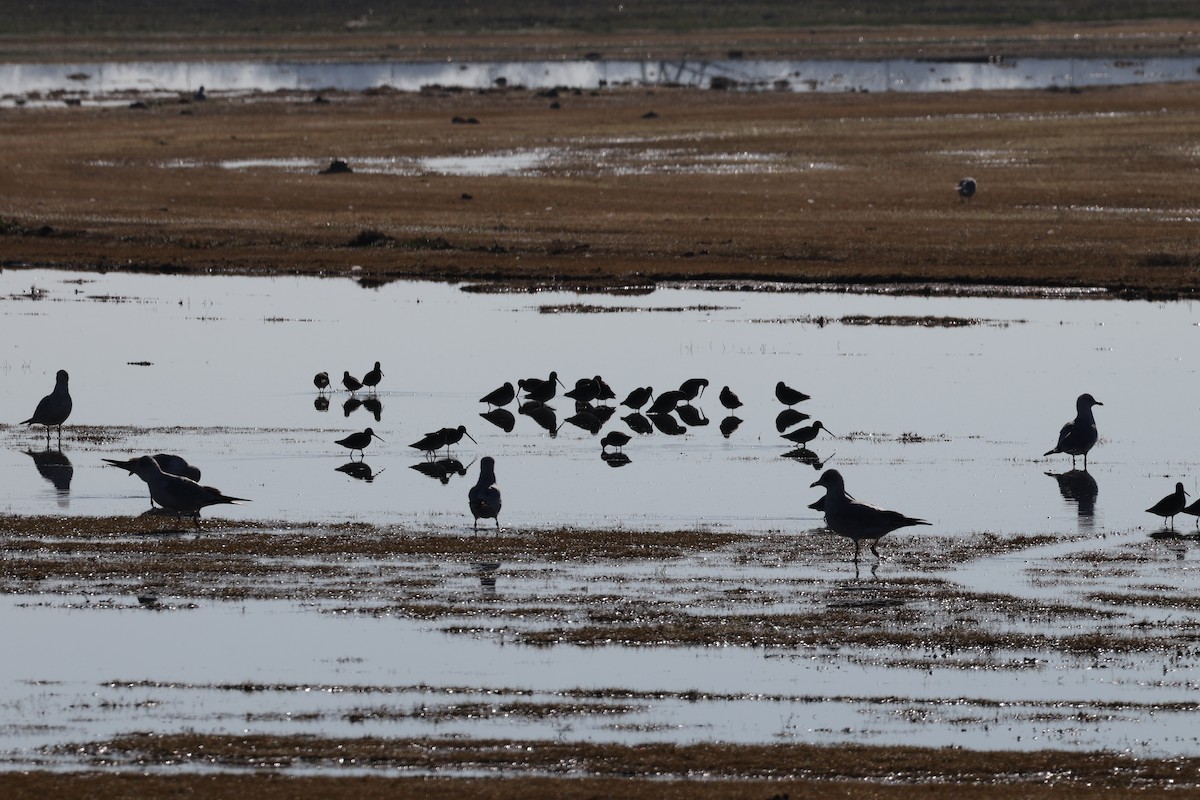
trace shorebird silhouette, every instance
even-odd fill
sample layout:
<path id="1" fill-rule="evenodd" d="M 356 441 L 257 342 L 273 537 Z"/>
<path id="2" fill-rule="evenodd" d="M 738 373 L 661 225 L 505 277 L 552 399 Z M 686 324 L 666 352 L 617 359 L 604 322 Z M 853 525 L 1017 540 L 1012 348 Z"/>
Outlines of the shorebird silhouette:
<path id="1" fill-rule="evenodd" d="M 354 450 L 360 452 L 360 455 L 365 457 L 364 448 L 369 445 L 374 438 L 378 438 L 383 442 L 382 438 L 375 434 L 372 428 L 368 427 L 361 432 L 357 432 L 350 434 L 344 438 L 334 442 L 350 450 L 352 457 Z"/>
<path id="2" fill-rule="evenodd" d="M 811 486 L 825 486 L 824 511 L 827 525 L 834 533 L 852 539 L 855 544 L 854 562 L 859 562 L 861 540 L 869 540 L 871 552 L 879 559 L 876 543 L 883 536 L 902 527 L 932 524 L 924 520 L 909 517 L 896 511 L 884 509 L 858 501 L 846 493 L 843 476 L 835 469 L 827 469 Z"/>
<path id="3" fill-rule="evenodd" d="M 47 440 L 49 444 L 49 428 L 58 427 L 58 438 L 61 446 L 62 425 L 69 416 L 72 410 L 72 401 L 68 389 L 68 373 L 61 369 L 56 372 L 56 382 L 54 390 L 39 401 L 32 416 L 19 424 L 40 424 L 45 426 Z"/>
<path id="4" fill-rule="evenodd" d="M 1174 492 L 1164 497 L 1145 511 L 1165 518 L 1173 530 L 1173 516 L 1184 511 L 1187 504 L 1187 495 L 1181 482 L 1177 482 Z"/>
<path id="5" fill-rule="evenodd" d="M 204 486 L 189 478 L 165 473 L 153 457 L 146 455 L 137 459 L 133 473 L 145 481 L 150 490 L 151 498 L 163 508 L 176 513 L 195 517 L 198 523 L 200 510 L 210 505 L 249 502 L 247 499 L 225 495 L 216 487 Z"/>
<path id="6" fill-rule="evenodd" d="M 480 460 L 480 474 L 477 482 L 468 492 L 469 507 L 474 517 L 474 531 L 478 533 L 478 519 L 483 518 L 492 518 L 496 520 L 496 532 L 499 533 L 500 528 L 498 519 L 502 504 L 500 490 L 496 484 L 494 465 L 494 459 L 488 455 Z"/>

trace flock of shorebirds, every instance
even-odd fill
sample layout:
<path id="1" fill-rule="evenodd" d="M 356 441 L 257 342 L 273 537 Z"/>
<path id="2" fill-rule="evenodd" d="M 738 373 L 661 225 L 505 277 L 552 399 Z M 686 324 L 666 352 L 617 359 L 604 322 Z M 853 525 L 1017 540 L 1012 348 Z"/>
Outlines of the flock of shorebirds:
<path id="1" fill-rule="evenodd" d="M 213 505 L 248 501 L 199 483 L 200 471 L 179 455 L 159 453 L 123 460 L 103 459 L 141 478 L 148 487 L 152 508 L 156 503 L 167 511 L 199 518 L 200 509 Z M 859 501 L 846 491 L 844 478 L 837 469 L 826 469 L 811 486 L 825 488 L 825 496 L 809 506 L 823 512 L 828 529 L 855 542 L 854 561 L 858 561 L 863 540 L 868 542 L 873 555 L 880 557 L 875 545 L 881 537 L 899 528 L 931 524 L 924 520 Z M 556 397 L 559 386 L 576 405 L 576 415 L 591 415 L 597 421 L 593 434 L 614 411 L 607 403 L 617 396 L 601 376 L 580 379 L 568 390 L 553 371 L 546 379 L 530 378 L 506 383 L 480 398 L 491 412 L 518 400 L 523 413 L 533 413 Z M 655 393 L 651 387 L 634 388 L 620 403 L 634 412 L 624 419 L 638 432 L 629 417 L 679 414 L 704 392 L 710 381 L 693 377 L 674 389 Z M 1056 445 L 1043 455 L 1070 454 L 1073 470 L 1080 456 L 1087 471 L 1087 455 L 1099 439 L 1093 408 L 1103 404 L 1088 393 L 1077 397 L 1075 418 L 1061 427 Z M 776 424 L 784 438 L 805 448 L 825 428 L 820 421 L 786 431 L 809 417 L 793 407 L 811 398 L 781 381 L 776 386 L 775 396 L 785 407 Z M 493 519 L 498 533 L 502 498 L 496 482 L 494 458 L 481 458 L 478 480 L 467 493 L 476 533 L 480 519 Z M 39 401 L 33 414 L 20 424 L 45 426 L 48 446 L 51 428 L 57 428 L 61 448 L 62 426 L 73 411 L 66 370 L 57 371 L 55 389 Z M 1194 514 L 1200 527 L 1200 499 L 1189 505 L 1182 482 L 1176 484 L 1176 490 L 1145 510 L 1162 517 L 1172 526 L 1175 514 Z M 431 455 L 460 441 L 465 436 L 475 442 L 463 425 L 432 431 L 411 446 Z M 342 384 L 352 394 L 364 389 L 373 393 L 384 375 L 377 361 L 360 381 L 345 371 Z M 335 441 L 360 456 L 378 435 L 370 427 Z M 729 386 L 723 386 L 718 398 L 731 419 L 743 403 Z M 633 438 L 614 429 L 601 438 L 602 453 L 611 447 L 618 451 Z M 323 371 L 313 378 L 320 393 L 330 388 L 329 375 Z"/>

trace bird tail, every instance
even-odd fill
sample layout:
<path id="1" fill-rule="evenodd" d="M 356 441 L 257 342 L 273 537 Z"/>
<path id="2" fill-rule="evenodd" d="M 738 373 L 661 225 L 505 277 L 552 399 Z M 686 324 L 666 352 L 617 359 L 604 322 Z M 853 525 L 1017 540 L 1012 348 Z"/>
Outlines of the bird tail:
<path id="1" fill-rule="evenodd" d="M 1060 452 L 1055 448 L 1043 454 L 1043 457 Z"/>

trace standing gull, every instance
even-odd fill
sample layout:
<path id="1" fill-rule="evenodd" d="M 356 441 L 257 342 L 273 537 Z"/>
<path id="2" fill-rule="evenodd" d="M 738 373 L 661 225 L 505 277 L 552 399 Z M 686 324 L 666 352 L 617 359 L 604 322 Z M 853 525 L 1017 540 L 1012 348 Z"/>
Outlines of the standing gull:
<path id="1" fill-rule="evenodd" d="M 61 444 L 61 437 L 62 425 L 69 416 L 72 410 L 72 402 L 68 389 L 68 373 L 61 369 L 57 371 L 55 388 L 51 393 L 40 400 L 32 416 L 19 424 L 40 424 L 46 427 L 47 441 L 49 443 L 49 427 L 58 427 L 58 436 Z"/>
<path id="2" fill-rule="evenodd" d="M 825 486 L 824 510 L 827 526 L 836 534 L 852 539 L 855 544 L 854 562 L 859 560 L 861 540 L 869 539 L 871 552 L 879 559 L 876 544 L 878 539 L 890 532 L 903 527 L 932 524 L 924 520 L 909 517 L 896 511 L 884 509 L 855 500 L 846 493 L 843 477 L 836 469 L 828 469 L 811 486 Z"/>
<path id="3" fill-rule="evenodd" d="M 133 472 L 144 480 L 149 488 L 152 499 L 165 509 L 180 514 L 194 516 L 198 522 L 200 510 L 210 505 L 226 503 L 250 502 L 244 498 L 227 496 L 214 487 L 203 486 L 189 478 L 165 473 L 151 456 L 146 455 L 138 458 Z"/>
<path id="4" fill-rule="evenodd" d="M 469 507 L 474 517 L 474 531 L 478 533 L 478 519 L 483 518 L 492 518 L 496 520 L 496 530 L 498 534 L 500 529 L 498 517 L 501 509 L 501 493 L 496 483 L 494 464 L 494 458 L 487 456 L 480 460 L 480 472 L 478 481 L 468 492 Z"/>
<path id="5" fill-rule="evenodd" d="M 1177 514 L 1183 512 L 1187 503 L 1187 495 L 1181 482 L 1177 482 L 1174 492 L 1164 497 L 1145 511 L 1164 517 L 1173 529 L 1173 517 Z"/>
<path id="6" fill-rule="evenodd" d="M 365 457 L 364 448 L 369 445 L 374 437 L 384 441 L 369 427 L 360 432 L 356 432 L 334 442 L 349 449 L 352 457 L 354 451 L 359 451 L 361 455 Z"/>
<path id="7" fill-rule="evenodd" d="M 1084 459 L 1084 470 L 1087 470 L 1087 453 L 1098 441 L 1098 431 L 1091 407 L 1104 404 L 1094 399 L 1092 395 L 1085 393 L 1078 397 L 1076 403 L 1077 413 L 1074 420 L 1062 426 L 1056 446 L 1043 455 L 1047 456 L 1057 453 L 1071 454 L 1073 468 L 1077 456 L 1082 455 Z"/>

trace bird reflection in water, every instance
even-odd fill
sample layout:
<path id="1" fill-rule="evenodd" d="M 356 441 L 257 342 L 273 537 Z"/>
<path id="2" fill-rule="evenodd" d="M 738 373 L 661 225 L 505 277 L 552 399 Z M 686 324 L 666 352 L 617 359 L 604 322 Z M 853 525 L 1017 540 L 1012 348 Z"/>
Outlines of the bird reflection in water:
<path id="1" fill-rule="evenodd" d="M 352 396 L 344 402 L 343 407 L 344 416 L 348 418 L 356 410 L 363 405 L 363 401 L 354 396 Z"/>
<path id="2" fill-rule="evenodd" d="M 496 572 L 500 566 L 500 562 L 486 561 L 488 562 L 476 562 L 471 564 L 471 570 L 478 575 L 480 582 L 480 587 L 483 594 L 489 596 L 494 596 L 496 593 Z"/>
<path id="3" fill-rule="evenodd" d="M 654 427 L 661 433 L 669 435 L 680 435 L 687 432 L 687 428 L 668 413 L 654 413 L 649 415 L 649 418 Z"/>
<path id="4" fill-rule="evenodd" d="M 580 411 L 569 417 L 564 421 L 578 427 L 594 435 L 598 433 L 604 423 L 594 414 L 588 410 Z"/>
<path id="5" fill-rule="evenodd" d="M 700 427 L 708 425 L 709 421 L 700 408 L 690 404 L 682 404 L 676 407 L 675 411 L 683 423 L 691 427 Z"/>
<path id="6" fill-rule="evenodd" d="M 631 463 L 631 458 L 623 452 L 601 452 L 601 459 L 611 467 L 616 468 L 624 466 Z"/>
<path id="7" fill-rule="evenodd" d="M 634 412 L 621 418 L 631 430 L 638 434 L 647 435 L 653 433 L 654 428 L 650 421 L 647 417 L 640 413 Z"/>
<path id="8" fill-rule="evenodd" d="M 720 423 L 719 428 L 724 438 L 728 439 L 736 431 L 744 420 L 732 414 L 722 419 Z"/>
<path id="9" fill-rule="evenodd" d="M 829 456 L 823 459 L 816 453 L 802 446 L 789 451 L 783 454 L 783 458 L 789 458 L 806 464 L 817 470 L 823 469 L 824 465 L 837 453 L 833 453 Z"/>
<path id="10" fill-rule="evenodd" d="M 70 483 L 73 477 L 73 466 L 67 455 L 60 450 L 47 450 L 39 452 L 30 450 L 25 451 L 32 459 L 39 474 L 53 485 L 58 496 L 58 504 L 65 509 L 69 504 Z"/>
<path id="11" fill-rule="evenodd" d="M 509 411 L 503 408 L 495 408 L 487 412 L 479 414 L 481 417 L 506 433 L 511 433 L 515 426 L 516 420 L 514 415 Z"/>
<path id="12" fill-rule="evenodd" d="M 347 474 L 351 477 L 368 483 L 373 482 L 373 480 L 385 470 L 373 471 L 373 469 L 363 461 L 357 460 L 353 460 L 336 468 L 337 471 Z"/>
<path id="13" fill-rule="evenodd" d="M 321 412 L 328 412 L 330 405 L 330 401 L 328 396 L 320 393 L 314 400 L 313 405 L 316 411 Z"/>
<path id="14" fill-rule="evenodd" d="M 383 406 L 382 402 L 374 395 L 363 400 L 362 405 L 366 410 L 372 414 L 376 422 L 381 421 Z"/>
<path id="15" fill-rule="evenodd" d="M 529 417 L 550 434 L 551 438 L 556 437 L 558 430 L 558 423 L 556 413 L 553 407 L 537 402 L 526 402 L 519 407 L 519 412 Z"/>
<path id="16" fill-rule="evenodd" d="M 443 484 L 447 484 L 454 475 L 465 476 L 468 468 L 462 464 L 459 460 L 450 458 L 435 460 L 427 460 L 409 466 L 413 469 L 431 478 L 438 480 Z"/>
<path id="17" fill-rule="evenodd" d="M 1095 504 L 1098 494 L 1098 484 L 1089 471 L 1073 469 L 1063 473 L 1046 472 L 1045 474 L 1055 479 L 1063 499 L 1077 504 L 1078 518 L 1090 528 L 1094 520 Z"/>
<path id="18" fill-rule="evenodd" d="M 792 426 L 809 419 L 810 415 L 791 408 L 787 408 L 780 412 L 776 419 L 775 424 L 778 432 L 782 433 Z"/>

